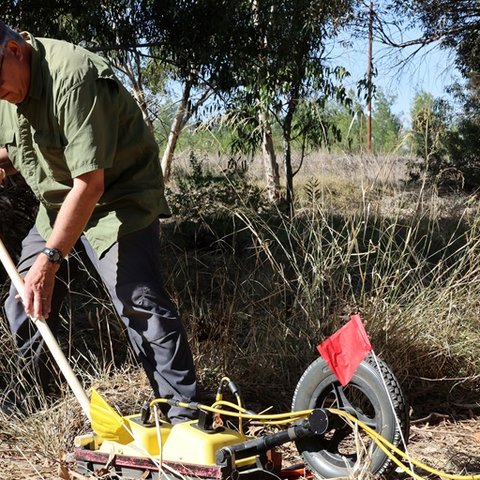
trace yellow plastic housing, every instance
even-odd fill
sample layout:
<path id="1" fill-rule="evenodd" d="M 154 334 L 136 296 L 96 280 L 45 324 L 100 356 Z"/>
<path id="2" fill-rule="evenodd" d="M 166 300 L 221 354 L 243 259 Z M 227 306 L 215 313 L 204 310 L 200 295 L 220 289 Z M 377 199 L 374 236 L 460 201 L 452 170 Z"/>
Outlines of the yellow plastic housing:
<path id="1" fill-rule="evenodd" d="M 127 431 L 132 433 L 134 440 L 122 443 L 119 441 L 112 441 L 108 440 L 104 441 L 100 447 L 99 451 L 111 454 L 150 456 L 157 456 L 160 452 L 157 430 L 155 425 L 145 425 L 141 423 L 139 414 L 123 417 Z M 160 424 L 161 442 L 163 446 L 166 443 L 172 429 L 172 424 L 160 420 Z M 129 436 L 130 440 L 133 437 Z"/>
<path id="2" fill-rule="evenodd" d="M 141 423 L 139 414 L 130 416 L 124 417 L 128 422 L 128 426 L 136 442 L 141 444 L 146 451 L 152 456 L 160 454 L 159 439 L 155 425 L 150 426 L 146 426 Z M 164 445 L 167 441 L 173 427 L 170 423 L 160 420 L 159 420 L 161 436 L 161 444 Z"/>
<path id="3" fill-rule="evenodd" d="M 172 427 L 170 434 L 164 446 L 162 455 L 164 460 L 173 462 L 186 463 L 200 465 L 216 465 L 216 460 L 215 456 L 217 449 L 244 441 L 248 438 L 234 430 L 225 428 L 213 433 L 208 433 L 198 428 L 196 421 L 181 422 Z"/>
<path id="4" fill-rule="evenodd" d="M 104 440 L 98 448 L 99 452 L 109 454 L 146 457 L 148 456 L 157 457 L 162 447 L 161 456 L 164 461 L 210 466 L 216 465 L 216 452 L 223 447 L 246 441 L 247 437 L 232 429 L 224 428 L 214 432 L 207 432 L 199 428 L 197 421 L 182 422 L 173 426 L 166 422 L 160 421 L 161 447 L 159 445 L 156 425 L 145 425 L 141 423 L 139 415 L 123 417 L 128 431 L 132 432 L 134 440 L 123 443 L 112 440 Z M 254 459 L 248 458 L 238 462 L 237 466 L 253 463 Z"/>

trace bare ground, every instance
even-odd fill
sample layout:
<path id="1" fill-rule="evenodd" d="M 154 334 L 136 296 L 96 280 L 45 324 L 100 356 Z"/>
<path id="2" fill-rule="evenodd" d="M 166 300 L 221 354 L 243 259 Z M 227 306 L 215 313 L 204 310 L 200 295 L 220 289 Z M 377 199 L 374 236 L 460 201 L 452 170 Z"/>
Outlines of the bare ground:
<path id="1" fill-rule="evenodd" d="M 409 446 L 409 453 L 419 460 L 436 469 L 449 473 L 464 475 L 480 474 L 480 417 L 473 417 L 457 421 L 447 416 L 441 416 L 437 417 L 434 415 L 431 420 L 414 423 L 411 427 Z"/>

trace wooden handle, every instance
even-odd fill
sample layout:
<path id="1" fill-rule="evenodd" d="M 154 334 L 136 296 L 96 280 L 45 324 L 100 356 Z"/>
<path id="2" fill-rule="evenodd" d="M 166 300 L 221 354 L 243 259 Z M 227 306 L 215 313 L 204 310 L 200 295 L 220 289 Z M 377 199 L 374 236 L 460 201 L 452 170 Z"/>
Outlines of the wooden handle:
<path id="1" fill-rule="evenodd" d="M 47 324 L 43 318 L 37 319 L 30 317 L 34 322 L 57 364 L 81 406 L 84 413 L 90 419 L 90 402 L 81 384 L 75 375 L 57 341 Z M 18 293 L 23 300 L 24 297 L 24 283 L 1 239 L 0 240 L 0 260 L 8 274 Z"/>

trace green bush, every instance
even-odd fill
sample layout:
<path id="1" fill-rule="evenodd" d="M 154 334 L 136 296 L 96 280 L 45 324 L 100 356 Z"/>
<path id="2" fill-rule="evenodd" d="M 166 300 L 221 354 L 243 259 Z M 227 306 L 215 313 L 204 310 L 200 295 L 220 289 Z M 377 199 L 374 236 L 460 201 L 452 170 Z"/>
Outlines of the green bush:
<path id="1" fill-rule="evenodd" d="M 260 188 L 254 184 L 247 174 L 247 167 L 245 162 L 230 160 L 225 170 L 216 173 L 191 151 L 189 161 L 189 171 L 176 172 L 174 177 L 175 186 L 166 188 L 167 199 L 173 214 L 188 220 L 196 219 L 219 215 L 226 210 L 234 210 L 238 208 L 248 208 L 257 211 L 264 209 L 267 205 Z"/>

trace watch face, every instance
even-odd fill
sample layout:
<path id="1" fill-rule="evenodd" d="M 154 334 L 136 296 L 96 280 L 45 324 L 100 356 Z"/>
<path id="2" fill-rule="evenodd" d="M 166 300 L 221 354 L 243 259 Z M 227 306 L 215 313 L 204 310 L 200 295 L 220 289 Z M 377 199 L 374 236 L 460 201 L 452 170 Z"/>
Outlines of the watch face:
<path id="1" fill-rule="evenodd" d="M 62 261 L 63 257 L 59 250 L 52 248 L 45 247 L 43 251 L 43 252 L 47 257 L 50 262 L 55 263 L 59 263 Z"/>

